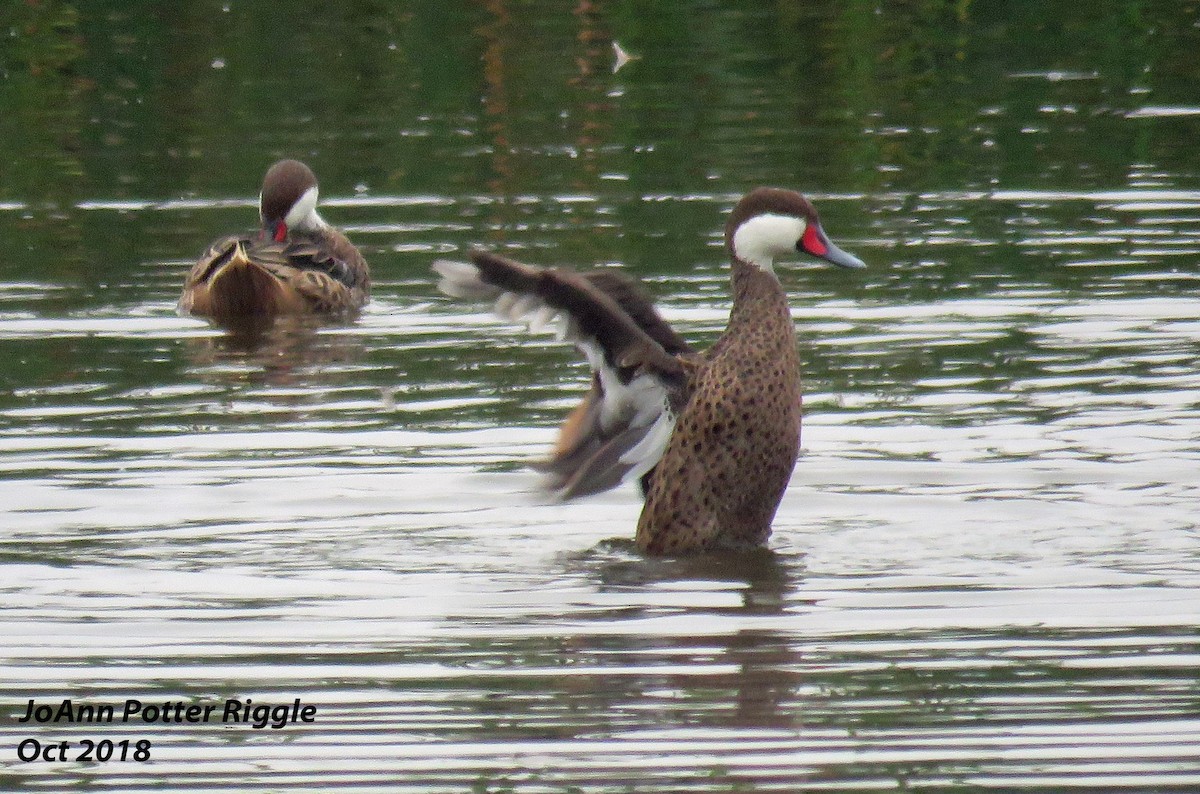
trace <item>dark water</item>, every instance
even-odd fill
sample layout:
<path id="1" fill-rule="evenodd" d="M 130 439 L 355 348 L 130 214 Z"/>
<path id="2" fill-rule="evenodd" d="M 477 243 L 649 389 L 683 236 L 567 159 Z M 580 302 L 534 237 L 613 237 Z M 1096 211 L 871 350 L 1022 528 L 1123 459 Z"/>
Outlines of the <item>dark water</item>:
<path id="1" fill-rule="evenodd" d="M 1196 3 L 918 3 L 485 3 L 17 4 L 2 19 L 0 270 L 0 788 L 557 792 L 862 790 L 880 788 L 1193 791 L 1200 788 L 1200 214 L 1200 12 Z M 569 349 L 436 295 L 429 261 L 480 243 L 538 263 L 617 264 L 644 278 L 688 339 L 715 340 L 729 311 L 720 227 L 737 196 L 760 182 L 802 188 L 816 199 L 832 237 L 871 265 L 859 274 L 800 264 L 781 273 L 792 296 L 807 381 L 804 452 L 766 552 L 721 559 L 645 560 L 629 544 L 640 503 L 631 487 L 571 505 L 546 502 L 530 469 L 587 378 Z M 324 217 L 346 229 L 370 260 L 377 282 L 367 313 L 346 325 L 277 328 L 261 339 L 235 337 L 173 312 L 183 273 L 213 236 L 252 224 L 261 172 L 277 156 L 303 157 L 322 178 Z M 315 722 L 275 729 L 235 724 L 19 725 L 29 699 L 56 705 L 69 696 L 80 703 L 302 703 L 316 706 Z M 151 741 L 149 763 L 72 761 L 85 738 Z M 18 761 L 24 739 L 73 742 L 67 761 Z M 612 39 L 641 57 L 612 74 Z"/>

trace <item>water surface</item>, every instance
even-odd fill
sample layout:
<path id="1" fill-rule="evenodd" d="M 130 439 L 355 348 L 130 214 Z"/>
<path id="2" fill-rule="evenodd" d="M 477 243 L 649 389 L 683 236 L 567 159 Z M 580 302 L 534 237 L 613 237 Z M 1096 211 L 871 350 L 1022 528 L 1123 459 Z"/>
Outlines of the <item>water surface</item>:
<path id="1" fill-rule="evenodd" d="M 121 4 L 24 7 L 0 88 L 13 164 L 0 189 L 0 352 L 0 751 L 0 788 L 455 791 L 776 791 L 890 788 L 1191 791 L 1200 788 L 1200 319 L 1200 166 L 1195 149 L 1196 9 L 1108 5 L 1080 18 L 1071 4 L 873 6 L 691 3 L 653 9 L 622 3 L 495 2 L 337 6 L 322 10 L 199 3 L 168 15 L 134 15 Z M 831 237 L 871 265 L 859 274 L 803 263 L 780 269 L 794 308 L 806 381 L 804 451 L 766 551 L 729 557 L 652 561 L 631 548 L 639 501 L 631 486 L 572 505 L 546 499 L 531 468 L 587 381 L 571 350 L 435 294 L 429 261 L 479 243 L 537 263 L 618 266 L 643 277 L 681 333 L 703 346 L 718 336 L 729 312 L 720 227 L 739 194 L 759 182 L 799 187 L 815 198 Z M 361 245 L 375 272 L 374 302 L 352 323 L 281 326 L 252 339 L 174 314 L 182 274 L 213 236 L 251 224 L 263 168 L 282 155 L 304 157 L 322 178 L 323 213 Z M 89 702 L 303 702 L 317 706 L 315 722 L 277 730 L 240 725 L 26 726 L 15 722 L 30 698 L 53 704 L 67 697 Z M 18 762 L 19 741 L 150 739 L 151 763 Z M 611 74 L 613 37 L 642 58 Z"/>

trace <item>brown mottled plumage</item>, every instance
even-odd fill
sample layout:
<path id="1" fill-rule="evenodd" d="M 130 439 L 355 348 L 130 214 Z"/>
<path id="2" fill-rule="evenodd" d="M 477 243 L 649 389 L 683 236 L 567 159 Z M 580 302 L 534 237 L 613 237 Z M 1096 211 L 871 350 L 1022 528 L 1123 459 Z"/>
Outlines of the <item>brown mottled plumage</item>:
<path id="1" fill-rule="evenodd" d="M 580 275 L 568 270 L 536 268 L 482 252 L 471 252 L 472 263 L 437 261 L 441 290 L 459 298 L 497 298 L 497 311 L 513 319 L 530 315 L 537 326 L 556 314 L 566 319 L 563 335 L 583 351 L 594 369 L 591 389 L 563 426 L 553 457 L 545 467 L 552 475 L 549 484 L 563 498 L 598 492 L 634 476 L 640 478 L 646 496 L 636 533 L 637 546 L 649 554 L 680 554 L 723 548 L 763 545 L 798 456 L 801 413 L 800 362 L 787 296 L 772 269 L 775 258 L 799 250 L 848 269 L 863 267 L 863 262 L 835 247 L 826 237 L 812 203 L 796 192 L 762 187 L 747 194 L 732 211 L 724 233 L 732 264 L 733 305 L 727 330 L 707 352 L 695 353 L 662 319 L 632 281 L 603 271 Z"/>
<path id="2" fill-rule="evenodd" d="M 607 485 L 590 480 L 585 489 L 579 480 L 572 489 L 565 490 L 582 463 L 611 438 L 599 424 L 604 390 L 598 373 L 593 373 L 591 385 L 581 402 L 573 409 L 561 426 L 550 459 L 536 467 L 551 475 L 550 487 L 568 499 L 599 492 L 617 484 L 619 478 Z M 652 300 L 633 278 L 616 270 L 597 270 L 582 275 L 593 286 L 605 294 L 668 354 L 674 356 L 688 356 L 694 353 L 693 348 L 664 321 L 655 309 Z"/>
<path id="3" fill-rule="evenodd" d="M 317 182 L 310 168 L 296 160 L 282 160 L 271 167 L 266 174 L 260 198 L 260 231 L 225 237 L 214 242 L 188 273 L 178 305 L 179 311 L 226 321 L 287 315 L 352 313 L 369 300 L 370 276 L 366 261 L 346 236 L 323 221 L 316 212 Z"/>
<path id="4" fill-rule="evenodd" d="M 771 523 L 798 456 L 801 414 L 800 362 L 788 301 L 775 275 L 733 259 L 733 307 L 728 328 L 713 348 L 699 360 L 688 386 L 688 398 L 661 459 L 653 472 L 637 529 L 637 544 L 646 551 L 667 554 L 720 545 L 755 546 L 767 541 Z"/>

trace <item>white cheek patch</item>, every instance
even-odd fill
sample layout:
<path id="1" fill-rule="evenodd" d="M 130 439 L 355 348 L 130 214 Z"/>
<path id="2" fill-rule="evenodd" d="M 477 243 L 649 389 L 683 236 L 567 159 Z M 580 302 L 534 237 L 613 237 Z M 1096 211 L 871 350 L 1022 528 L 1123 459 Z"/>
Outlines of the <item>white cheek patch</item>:
<path id="1" fill-rule="evenodd" d="M 296 202 L 285 217 L 284 221 L 289 228 L 302 229 L 310 229 L 321 224 L 315 211 L 318 199 L 318 188 L 314 186 L 308 189 Z"/>
<path id="2" fill-rule="evenodd" d="M 770 271 L 775 257 L 794 252 L 796 244 L 803 236 L 807 227 L 806 221 L 799 217 L 766 213 L 749 219 L 738 226 L 733 237 L 733 253 L 741 260 Z"/>

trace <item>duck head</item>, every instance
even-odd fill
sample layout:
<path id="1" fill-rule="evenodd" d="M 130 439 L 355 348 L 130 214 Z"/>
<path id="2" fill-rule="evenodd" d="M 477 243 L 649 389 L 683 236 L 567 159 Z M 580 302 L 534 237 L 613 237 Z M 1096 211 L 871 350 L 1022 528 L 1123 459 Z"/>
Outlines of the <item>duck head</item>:
<path id="1" fill-rule="evenodd" d="M 260 214 L 265 234 L 278 242 L 285 240 L 290 230 L 313 232 L 325 225 L 317 213 L 318 187 L 316 177 L 310 168 L 298 160 L 283 160 L 272 165 L 265 175 L 260 196 Z"/>
<path id="2" fill-rule="evenodd" d="M 821 226 L 817 211 L 809 200 L 795 191 L 774 188 L 760 187 L 746 194 L 733 209 L 727 222 L 725 233 L 726 244 L 731 255 L 739 261 L 772 273 L 774 259 L 800 251 L 843 268 L 864 268 L 865 262 L 842 250 L 831 242 Z"/>

